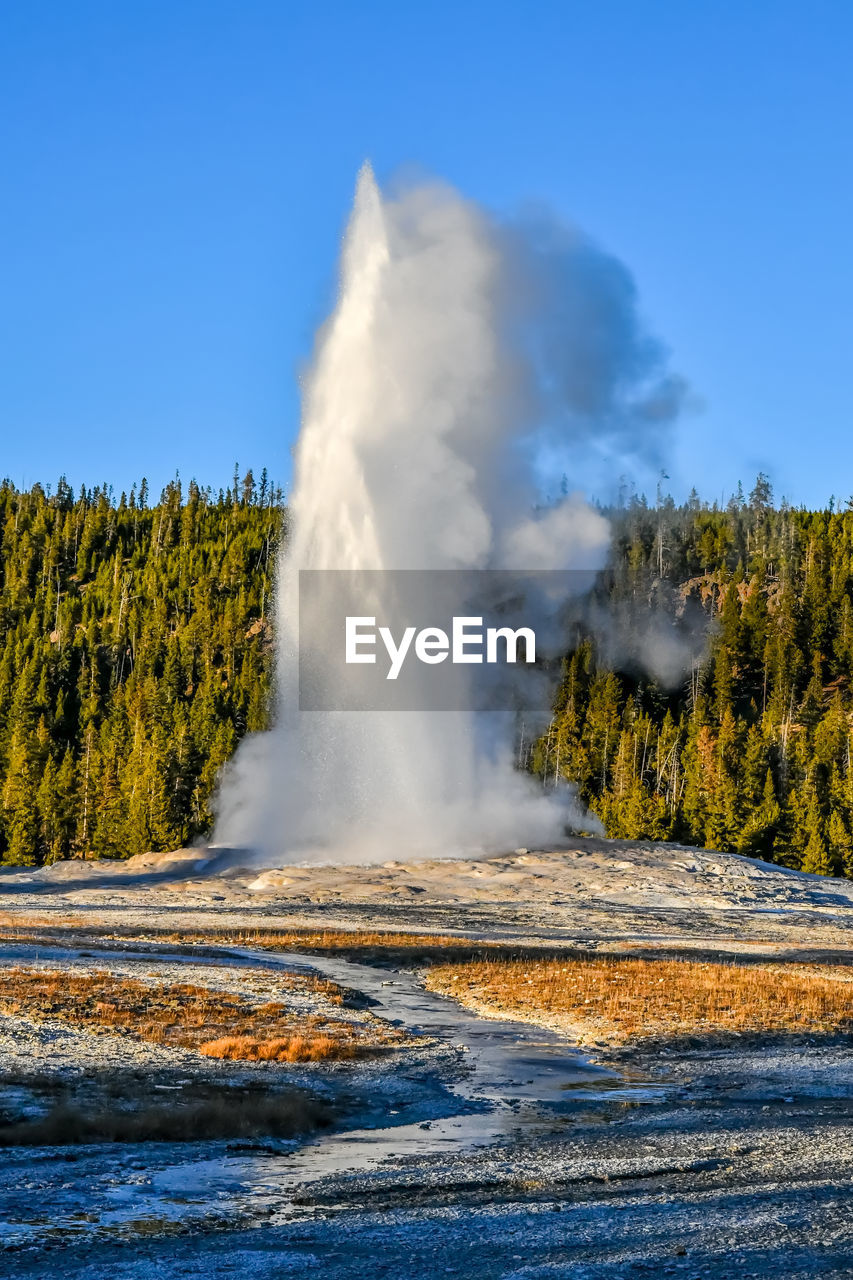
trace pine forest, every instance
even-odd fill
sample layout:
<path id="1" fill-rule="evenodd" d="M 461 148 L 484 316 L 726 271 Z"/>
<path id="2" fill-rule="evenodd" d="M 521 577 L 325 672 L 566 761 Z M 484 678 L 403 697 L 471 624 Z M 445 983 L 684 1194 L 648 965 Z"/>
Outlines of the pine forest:
<path id="1" fill-rule="evenodd" d="M 175 480 L 151 503 L 146 482 L 117 498 L 105 484 L 75 494 L 64 479 L 53 488 L 0 486 L 0 856 L 6 864 L 34 865 L 71 857 L 120 857 L 186 845 L 211 831 L 217 779 L 243 734 L 265 728 L 269 718 L 273 656 L 271 614 L 275 561 L 287 526 L 282 494 L 266 477 L 235 473 L 232 484 L 217 493 Z M 634 495 L 607 512 L 614 530 L 612 561 L 596 593 L 614 616 L 651 618 L 694 645 L 690 659 L 666 679 L 602 646 L 595 629 L 578 626 L 569 639 L 552 720 L 520 760 L 546 788 L 571 783 L 611 837 L 671 841 L 751 855 L 814 873 L 853 876 L 853 509 L 812 511 L 775 505 L 767 477 L 759 476 L 751 492 L 719 508 L 692 497 L 681 506 L 662 494 L 653 505 Z"/>

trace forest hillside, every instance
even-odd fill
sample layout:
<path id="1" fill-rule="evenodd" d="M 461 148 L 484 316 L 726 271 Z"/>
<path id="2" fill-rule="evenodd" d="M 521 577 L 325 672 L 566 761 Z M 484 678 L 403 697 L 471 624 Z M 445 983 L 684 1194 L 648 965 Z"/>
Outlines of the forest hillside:
<path id="1" fill-rule="evenodd" d="M 282 522 L 281 493 L 249 473 L 216 495 L 191 483 L 185 493 L 177 480 L 150 506 L 146 482 L 116 500 L 105 485 L 75 495 L 63 480 L 50 495 L 38 485 L 23 493 L 5 482 L 0 488 L 0 839 L 5 862 L 36 863 L 72 856 L 120 856 L 180 846 L 209 830 L 215 779 L 243 733 L 266 725 L 271 664 L 268 617 L 276 546 Z"/>
<path id="2" fill-rule="evenodd" d="M 270 605 L 276 551 L 286 523 L 281 494 L 266 478 L 235 474 L 232 485 L 217 493 L 175 480 L 152 504 L 146 482 L 117 498 L 105 485 L 74 493 L 64 479 L 52 490 L 0 485 L 0 856 L 5 863 L 39 863 L 69 856 L 124 856 L 183 845 L 209 831 L 217 777 L 243 734 L 267 725 L 272 669 Z M 774 506 L 767 478 L 760 476 L 748 498 L 739 494 L 724 508 L 706 506 L 695 494 L 682 506 L 661 495 L 654 506 L 635 496 L 607 513 L 615 525 L 612 564 L 599 589 L 602 607 L 629 619 L 641 615 L 689 639 L 694 656 L 664 684 L 598 647 L 593 629 L 572 631 L 552 722 L 542 737 L 524 747 L 521 761 L 548 788 L 571 780 L 613 837 L 684 842 L 757 856 L 818 873 L 853 875 L 853 692 L 853 509 L 812 511 Z"/>

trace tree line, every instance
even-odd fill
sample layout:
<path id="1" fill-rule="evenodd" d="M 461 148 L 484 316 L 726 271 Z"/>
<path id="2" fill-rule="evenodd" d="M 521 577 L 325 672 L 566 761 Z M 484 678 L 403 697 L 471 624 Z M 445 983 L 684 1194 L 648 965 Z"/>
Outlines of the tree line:
<path id="1" fill-rule="evenodd" d="M 609 513 L 616 529 L 612 565 L 599 590 L 614 615 L 624 614 L 640 629 L 657 617 L 656 640 L 681 637 L 685 655 L 692 639 L 693 653 L 674 681 L 651 678 L 639 662 L 610 662 L 593 630 L 580 627 L 567 660 L 551 724 L 530 754 L 529 765 L 548 786 L 571 780 L 611 837 L 676 841 L 763 858 L 813 873 L 853 876 L 853 689 L 853 499 L 842 512 L 831 502 L 823 512 L 774 506 L 768 477 L 760 475 L 747 498 L 740 490 L 724 509 L 704 505 L 694 492 L 683 506 L 663 497 L 653 508 L 638 497 Z"/>
<path id="2" fill-rule="evenodd" d="M 151 505 L 146 481 L 117 499 L 105 484 L 76 494 L 63 478 L 52 492 L 38 485 L 21 492 L 6 480 L 0 486 L 0 852 L 5 863 L 36 864 L 74 856 L 128 856 L 141 851 L 179 847 L 210 830 L 215 780 L 243 733 L 266 726 L 271 672 L 269 607 L 276 549 L 282 526 L 282 493 L 267 477 L 235 474 L 232 486 L 217 493 L 175 479 Z"/>
<path id="3" fill-rule="evenodd" d="M 620 618 L 631 635 L 651 626 L 652 645 L 669 644 L 677 656 L 667 673 L 652 676 L 656 664 L 603 643 L 601 628 L 575 622 L 550 724 L 521 761 L 547 788 L 572 783 L 612 837 L 685 842 L 760 857 L 816 873 L 853 875 L 853 509 L 812 511 L 774 504 L 767 477 L 759 476 L 749 496 L 739 492 L 726 507 L 708 506 L 695 493 L 682 505 L 661 494 L 654 504 L 635 496 L 606 512 L 615 528 L 611 563 L 596 592 L 601 615 Z M 217 778 L 242 736 L 268 724 L 273 658 L 269 615 L 277 548 L 287 529 L 283 495 L 266 477 L 235 473 L 232 484 L 217 493 L 175 479 L 152 504 L 146 481 L 117 498 L 105 484 L 76 494 L 63 478 L 54 490 L 0 483 L 0 858 L 8 864 L 38 864 L 72 856 L 117 857 L 183 845 L 210 832 Z"/>

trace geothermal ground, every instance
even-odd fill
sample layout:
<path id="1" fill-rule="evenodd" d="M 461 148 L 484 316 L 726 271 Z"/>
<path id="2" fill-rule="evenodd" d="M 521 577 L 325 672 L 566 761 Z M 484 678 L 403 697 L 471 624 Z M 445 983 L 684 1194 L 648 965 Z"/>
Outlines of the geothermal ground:
<path id="1" fill-rule="evenodd" d="M 654 1274 L 688 1277 L 853 1277 L 853 884 L 794 873 L 737 857 L 674 847 L 579 840 L 563 850 L 518 850 L 506 856 L 370 866 L 251 868 L 239 850 L 207 849 L 141 857 L 120 864 L 72 863 L 0 875 L 0 1141 L 5 1146 L 0 1194 L 0 1275 L 136 1279 L 159 1277 L 462 1277 L 476 1280 L 593 1280 Z"/>

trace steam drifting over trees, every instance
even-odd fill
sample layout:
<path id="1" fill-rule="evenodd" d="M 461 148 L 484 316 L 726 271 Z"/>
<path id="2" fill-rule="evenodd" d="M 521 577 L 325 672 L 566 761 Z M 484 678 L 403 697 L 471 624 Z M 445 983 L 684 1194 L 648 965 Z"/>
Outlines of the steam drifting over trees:
<path id="1" fill-rule="evenodd" d="M 547 785 L 560 777 L 577 781 L 581 795 L 613 837 L 679 841 L 763 858 L 815 873 L 853 876 L 853 772 L 850 753 L 853 730 L 853 508 L 813 512 L 773 507 L 768 478 L 760 475 L 747 501 L 740 494 L 723 510 L 702 505 L 694 493 L 683 507 L 664 498 L 652 509 L 640 498 L 610 514 L 617 530 L 608 591 L 613 605 L 650 607 L 668 619 L 691 607 L 707 633 L 705 655 L 672 690 L 636 672 L 610 670 L 598 659 L 592 639 L 580 637 L 568 660 L 552 723 L 529 757 L 531 766 Z"/>

